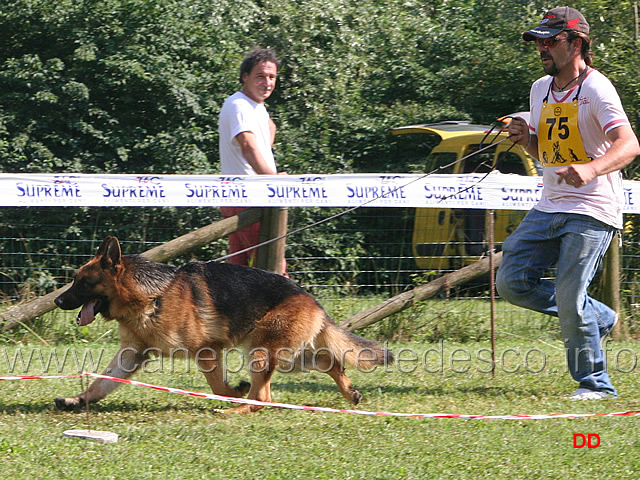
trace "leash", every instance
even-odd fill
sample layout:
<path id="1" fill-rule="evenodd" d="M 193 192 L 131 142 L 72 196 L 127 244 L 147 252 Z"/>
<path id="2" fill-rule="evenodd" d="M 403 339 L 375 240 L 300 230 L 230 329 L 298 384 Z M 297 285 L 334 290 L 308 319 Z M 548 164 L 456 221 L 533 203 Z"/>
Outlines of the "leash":
<path id="1" fill-rule="evenodd" d="M 433 170 L 406 183 L 356 206 L 347 209 L 341 212 L 305 226 L 239 251 L 214 259 L 214 261 L 223 261 L 234 256 L 242 254 L 299 233 L 303 231 L 320 225 L 352 212 L 391 194 L 414 183 L 451 167 L 489 149 L 493 148 L 510 139 L 511 135 L 496 142 L 492 142 L 484 146 L 484 142 L 496 126 L 492 126 L 491 130 L 488 131 L 480 144 L 481 148 L 461 158 L 447 164 L 439 166 Z M 497 161 L 483 177 L 473 184 L 458 192 L 447 197 L 443 197 L 441 201 L 454 197 L 467 191 L 476 186 L 486 179 L 488 175 L 494 171 L 498 164 Z M 493 141 L 497 138 L 501 131 L 499 131 L 494 135 Z M 511 150 L 515 144 L 513 144 L 507 151 Z"/>

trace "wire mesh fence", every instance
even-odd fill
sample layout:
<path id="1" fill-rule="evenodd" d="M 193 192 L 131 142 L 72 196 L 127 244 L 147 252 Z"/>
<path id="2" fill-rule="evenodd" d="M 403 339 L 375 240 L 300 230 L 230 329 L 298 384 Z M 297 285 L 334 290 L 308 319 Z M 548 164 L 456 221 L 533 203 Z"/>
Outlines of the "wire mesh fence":
<path id="1" fill-rule="evenodd" d="M 339 310 L 342 316 L 354 315 L 367 299 L 374 303 L 401 293 L 475 261 L 488 249 L 484 234 L 453 234 L 443 241 L 441 233 L 432 225 L 425 231 L 419 231 L 421 224 L 416 218 L 416 208 L 361 208 L 340 219 L 317 226 L 287 239 L 286 257 L 290 277 L 313 294 L 322 302 Z M 105 235 L 116 235 L 120 240 L 125 254 L 140 253 L 199 227 L 205 222 L 212 223 L 223 218 L 216 207 L 197 214 L 186 209 L 177 209 L 174 213 L 180 221 L 158 220 L 153 212 L 134 208 L 122 222 L 113 222 L 114 209 L 82 209 L 68 206 L 82 211 L 72 225 L 58 221 L 60 216 L 55 208 L 31 211 L 29 216 L 4 215 L 0 220 L 0 302 L 5 309 L 70 283 L 75 269 L 91 258 Z M 621 298 L 625 317 L 634 326 L 640 313 L 640 292 L 638 288 L 640 245 L 628 236 L 623 240 Z M 487 276 L 444 293 L 449 301 L 474 299 L 489 302 L 489 281 Z M 227 240 L 221 239 L 171 262 L 179 266 L 191 260 L 211 260 L 227 255 Z M 316 208 L 312 214 L 305 207 L 290 208 L 289 227 L 292 231 L 311 223 L 312 218 L 326 217 L 335 212 L 328 209 Z M 517 308 L 500 302 L 499 315 L 505 319 Z M 362 300 L 352 305 L 345 300 L 354 298 Z M 485 307 L 479 307 L 483 316 L 487 315 Z M 432 311 L 428 314 L 438 316 L 441 312 Z M 464 255 L 470 250 L 477 255 Z"/>

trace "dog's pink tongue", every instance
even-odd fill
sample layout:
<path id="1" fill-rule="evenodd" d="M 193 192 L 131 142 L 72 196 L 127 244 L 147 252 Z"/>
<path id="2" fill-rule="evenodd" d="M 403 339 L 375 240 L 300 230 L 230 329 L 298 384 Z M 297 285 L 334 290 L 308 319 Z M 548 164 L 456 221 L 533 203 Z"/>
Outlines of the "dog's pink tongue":
<path id="1" fill-rule="evenodd" d="M 94 309 L 95 302 L 89 302 L 83 306 L 81 311 L 78 316 L 77 320 L 78 326 L 85 326 L 93 322 L 95 318 Z"/>

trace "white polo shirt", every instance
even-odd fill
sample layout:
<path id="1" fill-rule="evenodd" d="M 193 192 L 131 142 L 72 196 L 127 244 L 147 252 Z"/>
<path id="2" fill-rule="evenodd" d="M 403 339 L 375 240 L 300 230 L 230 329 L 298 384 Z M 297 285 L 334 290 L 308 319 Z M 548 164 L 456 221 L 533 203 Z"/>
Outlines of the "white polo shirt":
<path id="1" fill-rule="evenodd" d="M 271 146 L 269 123 L 269 115 L 264 104 L 257 103 L 241 92 L 237 92 L 225 100 L 219 116 L 219 148 L 221 164 L 221 173 L 225 175 L 255 175 L 256 173 L 242 154 L 241 148 L 236 139 L 237 135 L 243 132 L 251 132 L 255 135 L 258 148 L 269 167 L 276 171 L 276 165 Z"/>
<path id="2" fill-rule="evenodd" d="M 555 170 L 562 167 L 547 166 L 543 168 L 543 180 L 544 186 L 540 200 L 535 208 L 541 211 L 551 213 L 563 212 L 588 215 L 616 228 L 623 228 L 622 212 L 624 202 L 621 173 L 617 171 L 598 177 L 588 184 L 578 188 L 559 182 Z M 578 100 L 578 125 L 587 156 L 595 159 L 605 154 L 611 145 L 605 134 L 620 125 L 630 125 L 615 88 L 607 78 L 597 70 L 590 68 L 582 84 Z M 552 76 L 544 76 L 532 85 L 530 97 L 530 131 L 539 136 L 539 121 L 543 100 L 547 94 L 552 80 Z M 578 90 L 577 86 L 566 92 L 550 92 L 547 100 L 548 104 L 572 102 Z"/>

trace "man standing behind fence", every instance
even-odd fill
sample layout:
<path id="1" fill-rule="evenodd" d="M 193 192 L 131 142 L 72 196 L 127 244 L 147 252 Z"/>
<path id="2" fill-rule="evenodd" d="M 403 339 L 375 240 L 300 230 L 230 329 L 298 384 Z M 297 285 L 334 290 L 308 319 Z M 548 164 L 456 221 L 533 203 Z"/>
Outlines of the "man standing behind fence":
<path id="1" fill-rule="evenodd" d="M 219 116 L 219 146 L 222 175 L 243 175 L 278 174 L 272 149 L 275 138 L 276 128 L 267 111 L 264 102 L 272 93 L 275 87 L 280 63 L 274 52 L 268 49 L 255 48 L 244 59 L 240 68 L 240 77 L 241 89 L 225 100 Z M 229 255 L 238 252 L 259 243 L 260 222 L 229 235 Z M 229 262 L 244 265 L 255 266 L 256 249 L 230 257 Z M 246 209 L 246 207 L 221 207 L 223 217 L 230 217 Z"/>
<path id="2" fill-rule="evenodd" d="M 547 12 L 538 26 L 522 34 L 525 41 L 535 41 L 546 76 L 532 84 L 530 99 L 530 126 L 521 118 L 514 118 L 509 127 L 512 142 L 521 145 L 543 165 L 544 186 L 540 201 L 527 215 L 515 232 L 506 239 L 496 281 L 499 294 L 511 303 L 558 317 L 570 372 L 580 386 L 569 398 L 581 400 L 594 400 L 618 396 L 608 374 L 601 341 L 615 326 L 617 315 L 612 309 L 588 296 L 587 289 L 617 229 L 622 227 L 623 196 L 621 170 L 640 153 L 638 141 L 630 126 L 615 88 L 603 74 L 590 67 L 592 59 L 589 25 L 581 13 L 573 8 L 559 7 Z M 557 269 L 555 282 L 542 278 L 554 264 Z"/>

